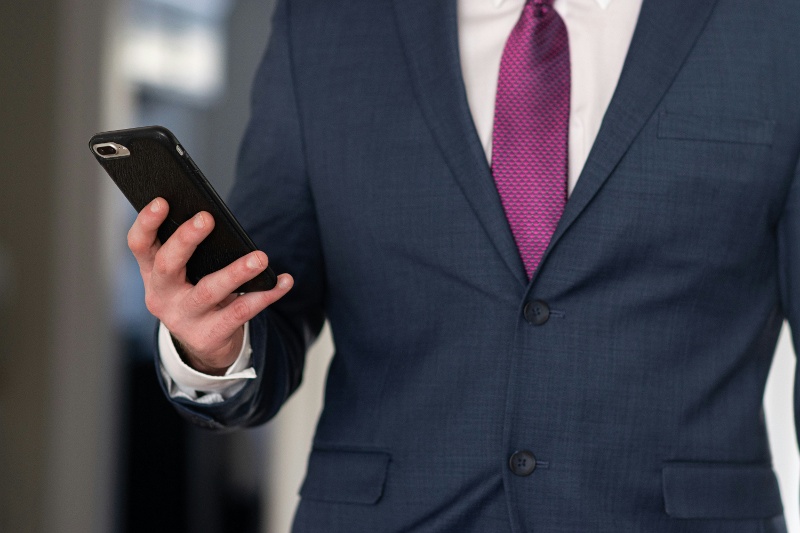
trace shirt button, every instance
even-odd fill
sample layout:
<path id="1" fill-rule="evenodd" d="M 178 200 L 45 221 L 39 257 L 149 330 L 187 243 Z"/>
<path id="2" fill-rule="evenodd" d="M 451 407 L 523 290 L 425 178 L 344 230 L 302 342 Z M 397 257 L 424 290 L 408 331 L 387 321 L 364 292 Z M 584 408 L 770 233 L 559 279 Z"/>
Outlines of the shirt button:
<path id="1" fill-rule="evenodd" d="M 530 323 L 537 326 L 542 325 L 548 321 L 550 314 L 549 306 L 544 302 L 540 300 L 536 300 L 527 303 L 523 310 L 525 319 Z"/>
<path id="2" fill-rule="evenodd" d="M 536 469 L 536 459 L 532 452 L 525 450 L 522 451 L 518 451 L 512 454 L 509 461 L 509 466 L 513 474 L 523 477 L 528 476 Z"/>

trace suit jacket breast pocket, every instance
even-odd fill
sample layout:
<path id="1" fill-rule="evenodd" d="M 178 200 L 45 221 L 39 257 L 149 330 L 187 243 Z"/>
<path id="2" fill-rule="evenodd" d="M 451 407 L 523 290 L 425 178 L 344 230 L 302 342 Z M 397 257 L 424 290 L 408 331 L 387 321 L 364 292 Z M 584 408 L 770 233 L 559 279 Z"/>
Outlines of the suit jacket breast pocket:
<path id="1" fill-rule="evenodd" d="M 745 144 L 771 145 L 776 124 L 775 121 L 746 118 L 692 115 L 663 112 L 659 115 L 658 128 L 658 138 L 663 139 L 706 141 Z"/>
<path id="2" fill-rule="evenodd" d="M 648 171 L 651 176 L 680 183 L 690 180 L 702 180 L 691 183 L 691 187 L 699 188 L 698 193 L 704 196 L 714 192 L 716 187 L 741 185 L 748 187 L 764 187 L 764 179 L 772 179 L 769 172 L 773 139 L 777 124 L 771 120 L 725 116 L 683 114 L 665 111 L 659 114 L 657 118 L 655 142 L 646 154 Z M 711 190 L 703 190 L 703 179 Z"/>

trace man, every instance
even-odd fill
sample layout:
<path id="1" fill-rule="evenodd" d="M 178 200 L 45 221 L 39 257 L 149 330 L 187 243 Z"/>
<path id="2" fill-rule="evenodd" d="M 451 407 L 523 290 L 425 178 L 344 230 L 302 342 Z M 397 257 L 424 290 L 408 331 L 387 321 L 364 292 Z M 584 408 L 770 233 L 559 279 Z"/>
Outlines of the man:
<path id="1" fill-rule="evenodd" d="M 274 290 L 235 297 L 229 293 L 266 266 L 267 257 L 257 251 L 192 287 L 185 282 L 184 263 L 214 223 L 202 213 L 161 246 L 154 233 L 169 208 L 162 199 L 141 212 L 128 238 L 145 280 L 148 308 L 162 320 L 160 376 L 177 409 L 199 424 L 215 428 L 251 425 L 269 419 L 300 382 L 305 349 L 328 317 L 336 347 L 294 531 L 391 532 L 775 532 L 786 531 L 762 416 L 763 389 L 781 323 L 798 321 L 800 258 L 800 44 L 800 8 L 789 0 L 756 3 L 739 0 L 557 0 L 554 6 L 543 0 L 355 0 L 348 2 L 286 0 L 277 8 L 271 45 L 255 81 L 252 117 L 242 149 L 231 208 L 282 277 Z M 174 337 L 188 367 L 174 353 Z"/>

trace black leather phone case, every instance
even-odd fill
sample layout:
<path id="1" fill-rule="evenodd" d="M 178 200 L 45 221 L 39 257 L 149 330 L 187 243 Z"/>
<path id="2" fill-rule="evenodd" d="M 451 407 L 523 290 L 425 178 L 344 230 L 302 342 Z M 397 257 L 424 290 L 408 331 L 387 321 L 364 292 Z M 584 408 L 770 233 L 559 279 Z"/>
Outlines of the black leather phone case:
<path id="1" fill-rule="evenodd" d="M 169 215 L 158 231 L 158 236 L 162 243 L 183 223 L 200 211 L 210 212 L 215 220 L 215 227 L 207 238 L 199 245 L 187 264 L 187 278 L 193 285 L 206 275 L 220 269 L 257 248 L 172 133 L 162 126 L 147 127 L 98 133 L 92 137 L 89 144 L 93 154 L 122 192 L 138 212 L 157 197 L 164 197 L 169 204 Z M 246 292 L 268 290 L 274 287 L 277 280 L 273 271 L 269 267 L 255 278 L 241 286 L 237 292 Z M 114 158 L 105 158 L 94 151 L 94 145 L 110 142 L 124 146 L 130 151 L 130 155 Z"/>

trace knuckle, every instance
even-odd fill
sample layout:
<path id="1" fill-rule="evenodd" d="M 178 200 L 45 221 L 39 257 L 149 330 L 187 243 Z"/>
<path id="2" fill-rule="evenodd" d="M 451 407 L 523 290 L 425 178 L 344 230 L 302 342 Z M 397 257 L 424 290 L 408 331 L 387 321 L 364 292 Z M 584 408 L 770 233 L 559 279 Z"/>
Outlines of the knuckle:
<path id="1" fill-rule="evenodd" d="M 231 315 L 237 324 L 242 323 L 246 321 L 250 318 L 250 313 L 251 309 L 247 302 L 241 298 L 237 298 L 231 305 Z"/>
<path id="2" fill-rule="evenodd" d="M 195 307 L 205 307 L 214 302 L 215 293 L 207 283 L 199 282 L 194 288 L 190 297 L 190 303 Z"/>
<path id="3" fill-rule="evenodd" d="M 173 269 L 172 263 L 169 258 L 168 254 L 161 251 L 155 255 L 153 262 L 153 270 L 159 273 L 164 274 L 171 272 Z"/>
<path id="4" fill-rule="evenodd" d="M 180 227 L 172 233 L 174 234 L 170 237 L 182 246 L 187 246 L 195 244 L 195 239 L 191 232 L 186 227 Z"/>
<path id="5" fill-rule="evenodd" d="M 135 228 L 131 228 L 127 235 L 127 244 L 129 248 L 134 254 L 139 253 L 145 251 L 145 244 L 142 238 L 140 233 Z"/>
<path id="6" fill-rule="evenodd" d="M 161 313 L 162 309 L 162 305 L 161 300 L 158 296 L 151 291 L 146 291 L 145 296 L 145 305 L 148 311 L 153 315 L 158 317 Z"/>

